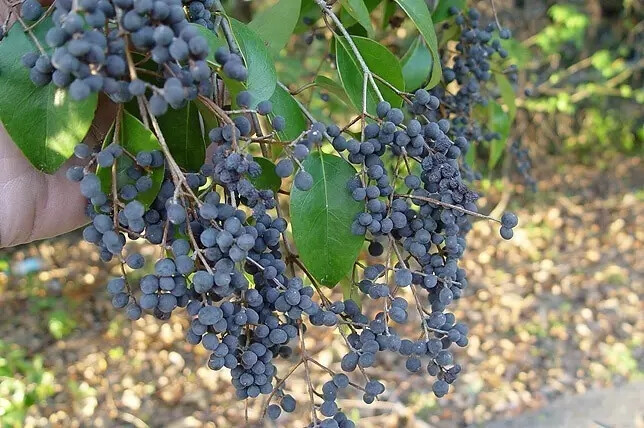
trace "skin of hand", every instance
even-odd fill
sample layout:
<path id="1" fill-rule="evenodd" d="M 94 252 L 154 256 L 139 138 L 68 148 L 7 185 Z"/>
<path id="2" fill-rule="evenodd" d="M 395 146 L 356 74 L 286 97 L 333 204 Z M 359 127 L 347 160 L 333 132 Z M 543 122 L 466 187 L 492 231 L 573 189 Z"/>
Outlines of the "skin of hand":
<path id="1" fill-rule="evenodd" d="M 53 175 L 48 175 L 35 169 L 15 145 L 3 127 L 0 124 L 0 247 L 11 246 L 57 235 L 74 229 L 86 223 L 84 211 L 85 201 L 79 190 L 79 185 L 65 178 L 66 165 Z"/>
<path id="2" fill-rule="evenodd" d="M 68 180 L 65 175 L 68 168 L 74 164 L 82 164 L 78 159 L 71 159 L 52 175 L 46 174 L 34 168 L 11 139 L 0 122 L 0 248 L 11 246 L 51 237 L 71 231 L 85 224 L 88 220 L 85 214 L 86 199 L 80 193 L 79 184 Z M 90 146 L 95 145 L 107 131 L 115 112 L 114 105 L 101 99 L 95 120 L 85 141 Z"/>

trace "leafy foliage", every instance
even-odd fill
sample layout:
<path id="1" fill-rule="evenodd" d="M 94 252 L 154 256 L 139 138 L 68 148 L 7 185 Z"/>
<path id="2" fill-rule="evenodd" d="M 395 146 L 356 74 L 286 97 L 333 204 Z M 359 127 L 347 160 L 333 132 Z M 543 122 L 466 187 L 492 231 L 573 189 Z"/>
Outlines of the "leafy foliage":
<path id="1" fill-rule="evenodd" d="M 414 90 L 423 87 L 429 77 L 428 71 L 431 73 L 433 60 L 431 54 L 427 48 L 423 39 L 420 37 L 415 39 L 401 60 L 402 70 L 405 81 L 405 85 L 408 90 Z"/>
<path id="2" fill-rule="evenodd" d="M 356 171 L 352 166 L 339 157 L 322 153 L 314 153 L 302 165 L 313 177 L 314 183 L 312 188 L 307 191 L 293 190 L 290 202 L 290 209 L 293 232 L 293 236 L 299 252 L 299 256 L 314 277 L 322 284 L 333 287 L 350 271 L 362 246 L 365 237 L 352 234 L 350 224 L 358 213 L 364 210 L 364 203 L 359 203 L 353 200 L 346 187 L 346 182 L 355 175 Z"/>
<path id="3" fill-rule="evenodd" d="M 441 78 L 441 69 L 437 43 L 437 38 L 435 33 L 431 16 L 424 0 L 395 0 L 409 16 L 415 24 L 426 43 L 432 55 L 433 62 L 430 80 L 426 88 L 431 88 L 437 85 Z"/>
<path id="4" fill-rule="evenodd" d="M 281 179 L 275 172 L 275 165 L 268 159 L 261 157 L 255 157 L 254 161 L 258 163 L 262 170 L 262 173 L 256 177 L 252 177 L 250 181 L 259 189 L 268 189 L 278 193 L 281 185 Z"/>
<path id="5" fill-rule="evenodd" d="M 277 83 L 277 77 L 272 57 L 262 39 L 248 26 L 236 20 L 231 19 L 232 29 L 248 69 L 248 77 L 246 90 L 252 95 L 252 99 L 250 107 L 254 107 L 259 101 L 267 99 L 273 94 Z"/>
<path id="6" fill-rule="evenodd" d="M 299 16 L 300 0 L 282 0 L 254 16 L 248 27 L 264 40 L 268 48 L 273 56 L 277 56 L 282 48 L 286 45 L 297 23 Z"/>
<path id="7" fill-rule="evenodd" d="M 168 143 L 169 149 L 179 166 L 190 172 L 194 172 L 198 171 L 205 161 L 206 148 L 204 135 L 200 123 L 198 109 L 195 102 L 191 102 L 179 109 L 171 109 L 166 114 L 159 118 L 159 126 Z"/>
<path id="8" fill-rule="evenodd" d="M 385 47 L 370 39 L 354 36 L 352 38 L 365 63 L 373 73 L 384 79 L 397 89 L 404 90 L 404 80 L 398 59 Z M 338 36 L 336 46 L 337 67 L 340 78 L 350 100 L 357 109 L 361 112 L 363 101 L 363 90 L 366 78 L 359 62 L 347 41 Z M 385 100 L 394 106 L 402 106 L 402 100 L 394 91 L 384 84 L 376 83 Z M 367 111 L 374 114 L 378 100 L 377 95 L 373 87 L 367 85 Z"/>
<path id="9" fill-rule="evenodd" d="M 161 148 L 157 137 L 136 118 L 136 117 L 124 111 L 119 127 L 119 136 L 113 141 L 114 129 L 109 133 L 104 142 L 103 148 L 109 147 L 114 141 L 130 154 L 136 156 L 141 152 L 150 152 Z M 152 186 L 147 190 L 137 195 L 137 200 L 147 207 L 153 202 L 161 187 L 164 175 L 164 167 L 160 166 L 143 172 L 152 179 Z M 123 156 L 116 163 L 116 168 L 115 172 L 118 188 L 128 185 L 134 185 L 136 181 L 128 172 L 136 163 L 129 156 Z M 112 194 L 112 179 L 113 175 L 111 167 L 105 168 L 98 167 L 96 175 L 101 179 L 104 194 Z"/>

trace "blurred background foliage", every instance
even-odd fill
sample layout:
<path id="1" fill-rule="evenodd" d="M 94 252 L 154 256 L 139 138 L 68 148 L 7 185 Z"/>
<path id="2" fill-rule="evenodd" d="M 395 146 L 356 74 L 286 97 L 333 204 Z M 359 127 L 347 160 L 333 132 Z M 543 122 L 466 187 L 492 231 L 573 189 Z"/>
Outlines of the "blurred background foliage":
<path id="1" fill-rule="evenodd" d="M 510 100 L 507 87 L 498 94 L 499 103 L 479 112 L 492 131 L 507 130 L 500 142 L 478 147 L 468 161 L 483 178 L 473 185 L 483 194 L 482 211 L 502 211 L 508 204 L 521 215 L 520 232 L 511 244 L 491 240 L 496 233 L 480 222 L 475 226 L 466 264 L 474 285 L 458 306 L 459 317 L 465 318 L 472 330 L 471 344 L 464 352 L 466 375 L 446 400 L 434 400 L 429 387 L 392 367 L 382 378 L 400 384 L 397 401 L 374 409 L 362 426 L 464 426 L 510 416 L 542 406 L 558 396 L 641 379 L 644 359 L 641 312 L 644 197 L 642 162 L 644 131 L 644 6 L 637 0 L 542 1 L 496 0 L 499 22 L 512 30 L 514 39 L 504 42 L 510 57 L 498 67 L 519 66 L 519 80 L 510 87 L 516 95 Z M 185 344 L 182 320 L 162 325 L 147 317 L 133 324 L 111 309 L 103 287 L 113 267 L 104 267 L 94 250 L 75 233 L 58 239 L 0 251 L 0 426 L 83 426 L 98 421 L 105 426 L 199 426 L 202 420 L 221 427 L 239 422 L 243 412 L 223 381 L 203 367 L 206 354 Z M 355 112 L 338 84 L 327 31 L 301 20 L 289 44 L 275 61 L 279 75 L 317 117 L 345 121 Z M 406 82 L 423 83 L 413 72 L 419 64 L 430 65 L 424 45 L 392 1 L 364 1 L 372 11 L 374 37 L 402 59 Z M 229 0 L 225 7 L 246 23 L 255 13 L 274 2 Z M 344 11 L 341 18 L 353 34 L 367 35 L 367 31 Z M 449 28 L 439 33 L 439 46 L 448 50 L 456 34 Z M 319 13 L 311 1 L 303 1 L 301 17 L 319 18 Z M 489 20 L 494 19 L 490 1 L 473 2 Z M 332 359 L 331 338 L 320 338 L 322 346 Z M 448 15 L 434 15 L 440 31 Z M 509 127 L 512 105 L 517 109 L 513 126 Z"/>

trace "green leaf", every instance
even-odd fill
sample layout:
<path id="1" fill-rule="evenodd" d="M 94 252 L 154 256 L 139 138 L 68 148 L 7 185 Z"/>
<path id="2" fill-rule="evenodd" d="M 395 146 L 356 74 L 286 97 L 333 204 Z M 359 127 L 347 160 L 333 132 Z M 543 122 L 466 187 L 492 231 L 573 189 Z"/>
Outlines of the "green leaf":
<path id="1" fill-rule="evenodd" d="M 270 100 L 273 107 L 270 117 L 281 116 L 286 120 L 286 128 L 282 131 L 278 132 L 278 136 L 281 141 L 291 141 L 297 138 L 308 127 L 308 123 L 297 102 L 291 94 L 280 86 L 277 86 Z"/>
<path id="2" fill-rule="evenodd" d="M 438 84 L 441 78 L 442 73 L 440 59 L 437 44 L 437 39 L 431 15 L 427 6 L 425 0 L 395 0 L 412 20 L 425 40 L 427 46 L 432 54 L 433 62 L 431 77 L 429 82 L 426 88 L 432 88 Z"/>
<path id="3" fill-rule="evenodd" d="M 248 76 L 247 83 L 243 83 L 227 78 L 221 71 L 220 74 L 224 80 L 234 102 L 236 94 L 243 90 L 247 90 L 252 95 L 251 108 L 255 107 L 259 102 L 270 98 L 276 86 L 277 76 L 273 59 L 268 49 L 260 37 L 246 25 L 229 17 L 234 35 L 248 70 Z M 227 46 L 225 41 L 210 30 L 197 24 L 198 31 L 206 38 L 212 55 L 220 46 Z M 214 57 L 209 60 L 214 65 Z"/>
<path id="4" fill-rule="evenodd" d="M 460 10 L 464 8 L 467 0 L 439 0 L 438 5 L 432 14 L 432 18 L 434 23 L 438 23 L 446 20 L 452 16 L 447 10 L 451 7 L 455 7 Z"/>
<path id="5" fill-rule="evenodd" d="M 251 93 L 252 97 L 251 108 L 255 107 L 258 102 L 269 99 L 272 95 L 275 89 L 277 82 L 277 76 L 273 59 L 270 53 L 264 43 L 258 35 L 246 25 L 234 19 L 230 19 L 232 28 L 246 65 L 248 69 L 248 77 L 246 90 Z"/>
<path id="6" fill-rule="evenodd" d="M 364 202 L 355 202 L 347 189 L 347 181 L 356 174 L 355 168 L 341 158 L 328 154 L 316 152 L 311 154 L 304 162 L 303 166 L 313 177 L 315 185 L 308 191 L 301 191 L 293 187 L 291 193 L 290 210 L 294 240 L 297 247 L 300 259 L 310 272 L 321 284 L 331 287 L 335 286 L 351 269 L 362 248 L 364 237 L 352 234 L 351 225 L 356 215 L 364 210 Z"/>
<path id="7" fill-rule="evenodd" d="M 329 78 L 322 75 L 318 75 L 314 81 L 317 87 L 323 90 L 332 94 L 338 98 L 350 108 L 353 110 L 353 106 L 346 93 L 342 86 L 337 83 Z"/>
<path id="8" fill-rule="evenodd" d="M 501 138 L 494 140 L 490 142 L 490 152 L 488 160 L 488 166 L 490 169 L 494 168 L 503 155 L 505 149 L 506 141 L 509 135 L 510 126 L 510 122 L 508 114 L 504 112 L 502 107 L 498 104 L 494 102 L 490 102 L 487 107 L 488 116 L 487 127 L 491 130 L 500 134 Z"/>
<path id="9" fill-rule="evenodd" d="M 204 137 L 199 119 L 199 115 L 196 103 L 188 102 L 185 107 L 176 110 L 171 108 L 163 115 L 158 118 L 159 125 L 166 140 L 171 153 L 179 166 L 190 172 L 195 172 L 199 170 L 204 163 L 205 159 L 206 146 Z"/>
<path id="10" fill-rule="evenodd" d="M 73 153 L 74 146 L 82 140 L 89 130 L 94 117 L 98 98 L 97 94 L 93 94 L 83 101 L 73 101 L 68 95 L 67 91 L 50 84 L 39 88 L 29 79 L 29 70 L 22 65 L 21 58 L 24 53 L 37 50 L 34 43 L 23 30 L 20 24 L 16 23 L 0 43 L 0 119 L 11 138 L 29 161 L 37 168 L 47 173 L 54 173 Z M 46 32 L 53 24 L 49 17 L 32 30 L 43 46 Z"/>
<path id="11" fill-rule="evenodd" d="M 359 307 L 362 307 L 362 298 L 364 294 L 360 292 L 358 286 L 353 281 L 350 274 L 344 277 L 340 282 L 340 286 L 342 291 L 344 301 L 350 299 L 357 303 Z"/>
<path id="12" fill-rule="evenodd" d="M 346 11 L 366 30 L 369 37 L 373 37 L 373 28 L 370 17 L 370 12 L 365 4 L 364 0 L 340 0 L 340 2 Z"/>
<path id="13" fill-rule="evenodd" d="M 201 101 L 198 98 L 195 103 L 203 121 L 205 134 L 207 136 L 210 130 L 220 125 L 217 118 L 211 110 Z M 206 147 L 210 144 L 207 140 Z"/>
<path id="14" fill-rule="evenodd" d="M 388 49 L 375 41 L 367 38 L 354 36 L 352 39 L 370 71 L 379 76 L 400 90 L 404 91 L 405 87 L 402 69 L 398 60 Z M 336 63 L 341 82 L 349 98 L 358 111 L 362 111 L 364 74 L 357 59 L 346 40 L 340 37 L 336 37 Z M 402 99 L 391 89 L 380 82 L 375 81 L 384 99 L 394 107 L 401 107 Z M 367 83 L 367 111 L 374 114 L 379 100 L 372 86 Z"/>
<path id="15" fill-rule="evenodd" d="M 516 106 L 515 93 L 514 89 L 509 81 L 505 75 L 501 73 L 495 73 L 495 77 L 500 93 L 501 99 L 508 109 L 509 121 L 513 122 L 516 115 Z"/>
<path id="16" fill-rule="evenodd" d="M 412 44 L 401 60 L 403 74 L 405 81 L 405 85 L 409 93 L 421 87 L 427 82 L 432 65 L 432 57 L 422 38 L 418 37 Z"/>
<path id="17" fill-rule="evenodd" d="M 275 173 L 275 165 L 268 159 L 261 157 L 254 157 L 254 161 L 258 163 L 262 169 L 262 173 L 257 177 L 249 179 L 257 189 L 272 190 L 276 193 L 279 191 L 281 184 L 281 178 Z"/>
<path id="18" fill-rule="evenodd" d="M 160 143 L 154 134 L 149 130 L 135 117 L 124 110 L 122 117 L 117 142 L 126 150 L 134 156 L 141 151 L 161 150 Z M 151 168 L 147 175 L 151 177 L 153 183 L 152 188 L 137 195 L 136 199 L 144 205 L 147 209 L 156 197 L 161 187 L 164 178 L 165 166 L 155 168 Z M 125 153 L 116 160 L 116 171 L 117 187 L 121 187 L 127 184 L 134 184 L 136 181 L 129 177 L 127 173 L 127 169 L 135 164 L 133 160 Z M 112 195 L 112 168 L 98 168 L 97 174 L 101 181 L 103 192 L 108 195 Z M 108 146 L 112 141 L 114 130 L 111 130 L 105 140 L 103 146 Z"/>
<path id="19" fill-rule="evenodd" d="M 258 13 L 248 25 L 256 33 L 264 40 L 268 48 L 273 56 L 277 56 L 281 50 L 287 43 L 297 23 L 300 12 L 301 0 L 281 0 L 276 4 Z"/>
<path id="20" fill-rule="evenodd" d="M 473 170 L 475 166 L 476 158 L 477 144 L 470 144 L 470 145 L 466 154 L 465 159 L 466 162 Z"/>
<path id="21" fill-rule="evenodd" d="M 227 46 L 225 41 L 222 37 L 218 37 L 216 33 L 204 26 L 198 24 L 192 23 L 188 24 L 197 29 L 200 35 L 204 37 L 208 44 L 209 48 L 209 56 L 207 59 L 208 62 L 212 64 L 216 64 L 214 60 L 214 53 L 218 48 L 223 46 Z"/>

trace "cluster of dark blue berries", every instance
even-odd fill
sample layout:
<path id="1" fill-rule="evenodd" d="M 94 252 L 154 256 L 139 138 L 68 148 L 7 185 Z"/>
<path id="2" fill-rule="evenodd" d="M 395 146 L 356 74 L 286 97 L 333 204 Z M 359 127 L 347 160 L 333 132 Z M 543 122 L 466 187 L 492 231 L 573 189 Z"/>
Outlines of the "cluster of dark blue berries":
<path id="1" fill-rule="evenodd" d="M 52 17 L 54 25 L 47 33 L 45 40 L 52 52 L 28 53 L 23 56 L 23 64 L 30 69 L 31 81 L 40 86 L 52 83 L 58 87 L 68 88 L 70 97 L 77 100 L 84 99 L 92 93 L 103 92 L 116 102 L 125 103 L 138 96 L 148 95 L 152 114 L 159 115 L 164 114 L 169 105 L 176 109 L 200 95 L 211 93 L 211 71 L 205 60 L 209 52 L 208 44 L 195 27 L 189 24 L 181 0 L 81 0 L 77 2 L 70 0 L 57 0 Z M 36 20 L 43 11 L 27 5 L 38 2 L 30 0 L 23 4 L 23 16 Z M 137 73 L 152 73 L 157 79 L 140 79 Z M 190 9 L 199 9 L 193 5 Z M 142 54 L 149 53 L 149 58 Z"/>
<path id="2" fill-rule="evenodd" d="M 506 28 L 498 29 L 494 23 L 482 25 L 480 13 L 472 7 L 465 13 L 453 7 L 448 10 L 454 16 L 452 25 L 460 26 L 460 38 L 455 47 L 456 55 L 449 51 L 444 51 L 445 63 L 451 63 L 451 67 L 443 67 L 443 76 L 446 83 L 456 82 L 458 85 L 455 93 L 448 91 L 440 84 L 430 92 L 442 101 L 442 111 L 428 116 L 434 121 L 441 116 L 450 118 L 452 124 L 450 136 L 454 138 L 461 136 L 471 143 L 488 142 L 501 138 L 498 133 L 490 130 L 472 117 L 472 110 L 477 105 L 485 106 L 490 102 L 490 94 L 494 93 L 492 63 L 495 58 L 502 61 L 508 57 L 508 53 L 500 41 L 511 38 L 511 32 Z M 510 82 L 517 82 L 517 69 L 514 64 L 499 72 L 506 76 Z M 467 171 L 469 177 L 474 178 L 474 175 Z"/>
<path id="3" fill-rule="evenodd" d="M 205 61 L 209 46 L 189 20 L 213 29 L 215 1 L 143 0 L 58 0 L 53 14 L 54 26 L 46 36 L 54 54 L 27 54 L 22 58 L 36 84 L 53 83 L 68 90 L 72 98 L 81 99 L 99 90 L 122 104 L 138 96 L 140 114 L 155 125 L 156 117 L 201 95 L 206 108 L 211 102 L 220 124 L 207 132 L 212 147 L 211 158 L 196 172 L 185 172 L 177 165 L 168 149 L 130 153 L 116 141 L 96 151 L 81 142 L 74 153 L 88 164 L 69 168 L 67 177 L 79 183 L 91 222 L 83 231 L 84 239 L 98 246 L 102 260 L 119 260 L 124 274 L 109 281 L 107 288 L 113 304 L 134 321 L 147 312 L 165 321 L 180 307 L 191 317 L 186 342 L 209 350 L 208 367 L 213 370 L 229 369 L 239 399 L 268 396 L 264 411 L 271 420 L 297 409 L 286 378 L 278 376 L 275 359 L 293 360 L 299 346 L 311 395 L 320 398 L 310 403 L 314 426 L 354 427 L 337 402 L 348 387 L 359 389 L 366 404 L 386 395 L 385 385 L 368 373 L 384 352 L 399 357 L 410 373 L 424 372 L 435 378 L 432 389 L 437 397 L 445 396 L 463 368 L 454 361 L 452 346 L 466 347 L 469 329 L 447 310 L 469 284 L 460 263 L 473 217 L 487 217 L 476 212 L 478 195 L 468 187 L 469 174 L 463 160 L 472 141 L 480 141 L 480 130 L 471 120 L 471 108 L 486 101 L 480 86 L 490 79 L 490 55 L 507 56 L 492 34 L 493 27 L 479 28 L 477 11 L 454 15 L 463 32 L 453 67 L 444 69 L 446 82 L 457 81 L 459 91 L 450 95 L 442 86 L 405 95 L 403 109 L 382 100 L 359 135 L 335 124 L 313 122 L 293 141 L 276 141 L 277 133 L 285 129 L 288 118 L 273 114 L 271 101 L 253 99 L 249 91 L 234 92 L 238 110 L 226 110 L 229 106 L 216 104 L 212 88 L 226 83 Z M 370 263 L 357 262 L 354 289 L 372 302 L 326 296 L 288 248 L 287 220 L 281 216 L 276 192 L 254 184 L 264 171 L 248 149 L 270 141 L 279 142 L 282 151 L 274 167 L 277 177 L 291 180 L 294 187 L 305 192 L 314 186 L 314 178 L 303 166 L 310 153 L 329 145 L 358 170 L 342 190 L 366 206 L 346 228 L 369 240 Z M 304 333 L 314 325 L 338 329 L 346 347 L 337 371 L 324 367 L 304 350 Z M 213 69 L 244 84 L 249 73 L 236 45 L 214 51 Z M 162 248 L 163 256 L 153 262 L 152 272 L 134 281 L 128 270 L 143 270 L 150 261 L 127 245 L 128 238 L 145 240 Z M 139 80 L 131 55 L 142 51 L 149 52 L 158 83 Z M 501 237 L 510 239 L 519 220 L 509 211 L 499 219 Z M 331 378 L 318 386 L 308 380 L 308 364 L 314 362 Z M 43 13 L 28 0 L 22 5 L 25 18 L 37 19 Z M 153 201 L 141 197 L 156 184 L 160 188 Z M 415 323 L 413 338 L 400 335 L 410 323 Z M 112 183 L 112 174 L 101 173 L 119 166 L 119 179 Z M 165 170 L 162 181 L 154 174 Z"/>

